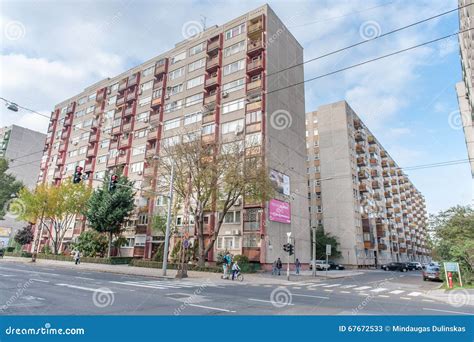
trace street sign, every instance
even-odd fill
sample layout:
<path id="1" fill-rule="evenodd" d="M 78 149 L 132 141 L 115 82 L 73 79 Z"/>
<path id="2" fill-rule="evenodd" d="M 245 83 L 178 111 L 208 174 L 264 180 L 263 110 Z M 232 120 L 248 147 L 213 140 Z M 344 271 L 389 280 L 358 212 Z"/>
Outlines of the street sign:
<path id="1" fill-rule="evenodd" d="M 331 255 L 331 247 L 333 247 L 329 244 L 327 244 L 326 247 L 326 255 Z"/>
<path id="2" fill-rule="evenodd" d="M 185 239 L 183 242 L 183 246 L 185 249 L 189 248 L 190 245 L 189 240 Z"/>
<path id="3" fill-rule="evenodd" d="M 459 272 L 459 264 L 455 262 L 447 262 L 445 263 L 444 264 L 445 270 L 448 272 Z"/>

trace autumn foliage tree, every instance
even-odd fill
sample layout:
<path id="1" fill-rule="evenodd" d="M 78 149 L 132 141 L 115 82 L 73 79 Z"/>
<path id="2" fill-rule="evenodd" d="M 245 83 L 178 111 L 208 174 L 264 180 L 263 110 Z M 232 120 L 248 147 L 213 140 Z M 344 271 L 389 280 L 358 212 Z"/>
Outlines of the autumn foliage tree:
<path id="1" fill-rule="evenodd" d="M 208 253 L 213 247 L 218 236 L 226 214 L 242 199 L 248 202 L 262 204 L 269 199 L 273 192 L 273 188 L 268 176 L 267 169 L 260 154 L 261 148 L 258 141 L 245 141 L 236 139 L 231 141 L 205 142 L 194 134 L 184 132 L 182 136 L 182 143 L 171 146 L 163 146 L 160 157 L 156 160 L 160 184 L 157 186 L 157 190 L 167 194 L 173 162 L 174 164 L 174 191 L 178 201 L 182 202 L 193 217 L 198 244 L 199 264 L 204 265 Z M 205 224 L 205 213 L 215 214 L 215 225 L 209 236 Z"/>

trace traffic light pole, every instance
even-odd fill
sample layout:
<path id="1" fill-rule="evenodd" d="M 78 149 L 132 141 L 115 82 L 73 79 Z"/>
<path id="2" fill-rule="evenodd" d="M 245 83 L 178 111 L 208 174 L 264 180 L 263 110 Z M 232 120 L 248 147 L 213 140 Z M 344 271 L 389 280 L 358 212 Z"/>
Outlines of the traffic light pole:
<path id="1" fill-rule="evenodd" d="M 288 252 L 287 267 L 287 279 L 289 282 L 290 278 L 290 248 L 288 248 Z M 287 235 L 287 239 L 288 247 L 291 243 L 291 232 L 288 232 Z"/>
<path id="2" fill-rule="evenodd" d="M 162 275 L 166 277 L 167 269 L 168 258 L 169 246 L 170 233 L 171 219 L 171 213 L 173 197 L 174 181 L 174 161 L 172 161 L 171 164 L 171 173 L 169 193 L 168 199 L 167 218 L 165 237 L 164 249 Z"/>
<path id="3" fill-rule="evenodd" d="M 312 241 L 313 242 L 312 247 L 312 276 L 316 277 L 316 227 L 314 227 L 312 228 L 313 232 Z"/>

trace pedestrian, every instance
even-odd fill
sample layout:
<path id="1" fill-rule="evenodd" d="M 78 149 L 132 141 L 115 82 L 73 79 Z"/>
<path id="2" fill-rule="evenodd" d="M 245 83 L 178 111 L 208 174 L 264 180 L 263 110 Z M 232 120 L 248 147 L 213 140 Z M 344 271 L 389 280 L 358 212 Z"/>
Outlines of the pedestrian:
<path id="1" fill-rule="evenodd" d="M 278 257 L 276 264 L 277 269 L 279 277 L 281 275 L 282 263 L 281 259 L 279 258 Z"/>
<path id="2" fill-rule="evenodd" d="M 74 257 L 75 263 L 76 265 L 80 264 L 80 251 L 78 250 L 77 249 L 74 253 Z"/>
<path id="3" fill-rule="evenodd" d="M 229 252 L 227 251 L 224 256 L 222 262 L 223 260 L 223 279 L 228 279 L 229 275 L 228 274 L 229 268 L 231 264 L 231 257 Z"/>
<path id="4" fill-rule="evenodd" d="M 301 274 L 300 273 L 301 264 L 298 258 L 297 258 L 295 262 L 296 274 L 297 275 Z"/>
<path id="5" fill-rule="evenodd" d="M 235 261 L 232 266 L 232 280 L 236 279 L 235 278 L 235 275 L 239 273 L 240 271 L 240 266 L 239 268 L 238 263 L 239 262 Z"/>
<path id="6" fill-rule="evenodd" d="M 272 265 L 272 275 L 276 275 L 277 273 L 277 260 L 275 260 Z"/>

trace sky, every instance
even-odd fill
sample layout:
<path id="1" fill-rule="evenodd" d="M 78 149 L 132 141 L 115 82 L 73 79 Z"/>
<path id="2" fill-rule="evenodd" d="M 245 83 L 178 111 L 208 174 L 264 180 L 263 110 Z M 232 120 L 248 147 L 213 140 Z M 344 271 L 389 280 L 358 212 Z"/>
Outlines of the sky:
<path id="1" fill-rule="evenodd" d="M 157 0 L 47 1 L 1 0 L 0 5 L 0 24 L 3 34 L 0 48 L 0 96 L 49 116 L 54 105 L 80 92 L 89 85 L 122 72 L 172 48 L 194 30 L 202 29 L 204 21 L 206 26 L 220 25 L 265 3 L 261 1 L 161 1 Z M 345 99 L 358 114 L 402 168 L 468 158 L 458 109 L 455 86 L 462 78 L 457 37 L 445 40 L 310 82 L 305 83 L 306 111 L 314 111 L 321 105 Z M 272 1 L 268 3 L 304 48 L 304 55 L 307 60 L 458 7 L 456 0 L 418 1 L 373 1 L 369 0 L 333 1 L 312 0 Z M 305 80 L 373 58 L 457 32 L 459 28 L 457 11 L 410 28 L 305 64 Z M 434 213 L 458 204 L 465 205 L 472 203 L 474 186 L 468 163 L 450 166 L 407 171 L 408 177 L 425 196 L 428 212 Z M 48 119 L 22 110 L 16 113 L 0 106 L 0 126 L 15 124 L 46 133 Z"/>

